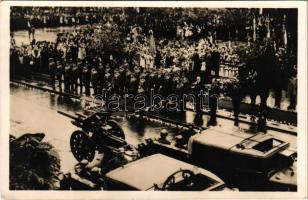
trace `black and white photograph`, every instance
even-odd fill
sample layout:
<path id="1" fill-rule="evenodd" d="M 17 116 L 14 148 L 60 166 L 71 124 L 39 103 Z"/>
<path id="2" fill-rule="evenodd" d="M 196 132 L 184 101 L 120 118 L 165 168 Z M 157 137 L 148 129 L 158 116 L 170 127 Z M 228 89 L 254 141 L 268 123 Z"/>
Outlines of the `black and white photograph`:
<path id="1" fill-rule="evenodd" d="M 302 48 L 299 22 L 300 14 L 298 6 L 267 6 L 263 3 L 256 6 L 223 7 L 221 3 L 217 6 L 184 6 L 173 4 L 169 6 L 125 5 L 108 6 L 91 4 L 49 5 L 13 5 L 9 6 L 8 36 L 5 42 L 9 43 L 7 68 L 9 73 L 9 129 L 6 137 L 8 144 L 8 191 L 15 191 L 166 191 L 191 192 L 210 191 L 235 193 L 248 192 L 299 192 L 299 179 L 308 174 L 297 163 L 307 163 L 307 152 L 302 150 L 302 156 L 298 156 L 300 141 L 297 137 L 307 138 L 306 121 L 300 121 L 304 128 L 299 129 L 299 113 L 305 112 L 307 85 L 300 87 L 306 91 L 299 91 L 299 77 L 306 78 L 307 64 L 299 65 L 299 55 L 307 50 Z M 302 39 L 306 42 L 307 32 Z"/>

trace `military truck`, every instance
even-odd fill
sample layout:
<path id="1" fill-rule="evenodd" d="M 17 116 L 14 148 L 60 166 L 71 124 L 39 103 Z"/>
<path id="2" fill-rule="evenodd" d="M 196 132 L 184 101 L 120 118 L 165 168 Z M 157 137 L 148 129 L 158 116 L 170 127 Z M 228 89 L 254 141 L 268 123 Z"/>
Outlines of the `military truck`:
<path id="1" fill-rule="evenodd" d="M 232 190 L 228 188 L 222 180 L 212 173 L 206 170 L 184 162 L 161 154 L 154 154 L 129 163 L 106 174 L 106 190 L 128 190 L 151 191 L 155 190 L 162 191 L 221 191 L 225 190 L 229 191 Z"/>
<path id="2" fill-rule="evenodd" d="M 158 138 L 154 139 L 152 147 L 157 152 L 190 162 L 210 170 L 222 178 L 232 187 L 238 187 L 242 190 L 291 190 L 293 191 L 297 189 L 297 175 L 296 171 L 297 155 L 296 150 L 291 148 L 289 143 L 281 140 L 270 134 L 266 133 L 260 133 L 254 134 L 236 130 L 225 131 L 217 127 L 204 130 L 191 136 L 186 144 L 180 147 L 173 141 L 169 144 L 160 143 Z"/>

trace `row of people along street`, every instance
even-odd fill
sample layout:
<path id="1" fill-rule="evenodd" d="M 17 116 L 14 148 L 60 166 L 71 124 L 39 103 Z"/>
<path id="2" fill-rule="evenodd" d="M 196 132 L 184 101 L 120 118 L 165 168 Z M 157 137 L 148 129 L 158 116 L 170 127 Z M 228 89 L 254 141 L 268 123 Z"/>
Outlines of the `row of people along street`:
<path id="1" fill-rule="evenodd" d="M 282 89 L 287 90 L 290 101 L 287 109 L 296 110 L 296 65 L 292 59 L 294 54 L 293 49 L 286 46 L 278 46 L 279 42 L 267 34 L 262 34 L 262 26 L 268 23 L 263 16 L 259 17 L 261 25 L 258 34 L 258 40 L 252 44 L 248 41 L 247 47 L 243 48 L 236 46 L 232 46 L 230 41 L 224 43 L 216 39 L 216 29 L 204 33 L 197 24 L 196 26 L 199 31 L 191 31 L 187 34 L 187 23 L 183 23 L 183 27 L 176 26 L 176 35 L 170 38 L 167 32 L 162 36 L 154 31 L 148 28 L 148 24 L 133 25 L 127 30 L 122 30 L 116 25 L 120 21 L 130 17 L 116 13 L 98 23 L 84 26 L 76 26 L 72 32 L 59 33 L 55 42 L 36 41 L 33 32 L 29 33 L 30 45 L 17 46 L 12 32 L 11 36 L 11 62 L 12 70 L 16 69 L 24 73 L 34 72 L 45 73 L 50 76 L 50 84 L 54 90 L 80 95 L 94 96 L 106 91 L 108 95 L 117 94 L 123 97 L 124 94 L 144 94 L 149 95 L 151 89 L 165 97 L 172 93 L 179 96 L 190 93 L 197 94 L 202 90 L 206 90 L 210 93 L 218 96 L 223 95 L 231 98 L 233 107 L 234 115 L 238 116 L 240 112 L 240 104 L 245 96 L 250 96 L 253 113 L 266 116 L 266 104 L 270 90 L 274 91 L 275 97 L 275 107 L 280 108 Z M 263 51 L 263 55 L 269 55 L 274 57 L 265 57 L 266 66 L 275 65 L 272 71 L 257 70 L 254 58 L 248 59 L 258 50 Z M 269 77 L 271 73 L 280 73 L 283 78 L 270 83 Z M 257 95 L 261 97 L 260 109 L 256 111 L 255 102 Z M 251 41 L 256 40 L 256 34 L 253 30 Z M 115 40 L 110 42 L 108 36 L 114 36 Z M 224 76 L 224 71 L 229 71 L 228 76 Z M 286 67 L 285 63 L 286 59 L 290 60 Z M 215 120 L 209 124 L 216 125 Z M 211 114 L 217 111 L 210 111 Z"/>

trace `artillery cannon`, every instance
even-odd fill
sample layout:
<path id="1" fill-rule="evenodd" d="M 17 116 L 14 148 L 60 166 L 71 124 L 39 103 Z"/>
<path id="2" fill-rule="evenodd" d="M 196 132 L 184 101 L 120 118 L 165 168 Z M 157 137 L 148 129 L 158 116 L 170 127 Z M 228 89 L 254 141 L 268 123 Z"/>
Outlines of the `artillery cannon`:
<path id="1" fill-rule="evenodd" d="M 70 147 L 73 154 L 77 161 L 81 162 L 82 160 L 86 160 L 90 162 L 94 159 L 95 151 L 103 152 L 108 149 L 112 151 L 113 150 L 127 145 L 124 133 L 121 127 L 114 120 L 110 119 L 110 113 L 106 111 L 102 111 L 93 113 L 89 115 L 85 115 L 81 113 L 76 113 L 76 115 L 72 115 L 68 113 L 61 111 L 57 112 L 61 114 L 72 119 L 72 124 L 81 129 L 75 131 L 71 134 L 70 143 Z"/>

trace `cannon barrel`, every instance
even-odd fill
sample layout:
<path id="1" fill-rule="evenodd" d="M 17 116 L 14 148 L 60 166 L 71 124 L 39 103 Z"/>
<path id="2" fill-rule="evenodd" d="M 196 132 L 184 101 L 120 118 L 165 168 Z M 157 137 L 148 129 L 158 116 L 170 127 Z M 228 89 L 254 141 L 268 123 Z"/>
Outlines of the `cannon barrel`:
<path id="1" fill-rule="evenodd" d="M 103 151 L 107 149 L 111 150 L 111 146 L 115 149 L 117 148 L 126 146 L 125 135 L 120 125 L 117 124 L 117 122 L 110 119 L 110 113 L 101 111 L 102 112 L 97 112 L 86 115 L 82 113 L 77 113 L 73 114 L 63 111 L 58 110 L 58 113 L 73 120 L 70 122 L 75 126 L 81 128 L 81 130 L 77 130 L 72 133 L 70 141 L 71 150 L 73 154 L 78 161 L 85 159 L 90 161 L 94 158 L 95 150 Z"/>
<path id="2" fill-rule="evenodd" d="M 85 118 L 86 120 L 86 116 L 77 113 L 77 115 L 73 115 L 63 111 L 59 111 L 59 109 L 57 112 L 62 115 L 67 117 L 73 120 L 74 121 L 71 121 L 72 124 L 78 127 L 81 127 L 82 128 L 84 124 L 83 123 Z"/>
<path id="3" fill-rule="evenodd" d="M 57 112 L 62 115 L 72 119 L 75 120 L 78 118 L 77 116 L 69 114 L 69 113 L 62 111 L 58 110 Z"/>

